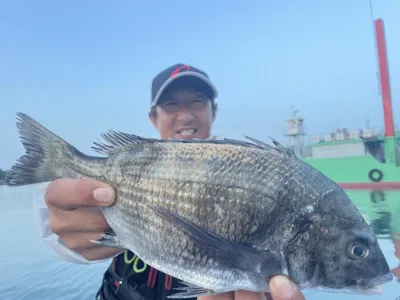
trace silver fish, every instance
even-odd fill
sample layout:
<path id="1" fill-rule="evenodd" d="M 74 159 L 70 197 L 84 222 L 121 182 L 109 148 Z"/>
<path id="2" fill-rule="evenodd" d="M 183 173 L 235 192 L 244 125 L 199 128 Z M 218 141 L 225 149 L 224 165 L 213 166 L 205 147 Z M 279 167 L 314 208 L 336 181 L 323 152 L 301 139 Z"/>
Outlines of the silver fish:
<path id="1" fill-rule="evenodd" d="M 375 292 L 377 286 L 392 280 L 390 270 L 373 232 L 346 194 L 337 184 L 295 156 L 293 152 L 273 140 L 274 146 L 248 137 L 249 142 L 234 140 L 164 140 L 144 138 L 131 134 L 113 131 L 102 134 L 104 141 L 95 142 L 93 149 L 106 157 L 87 156 L 25 114 L 19 112 L 17 126 L 26 152 L 13 167 L 7 178 L 7 185 L 17 186 L 67 177 L 96 179 L 109 184 L 116 189 L 117 197 L 115 204 L 102 210 L 111 229 L 92 242 L 105 246 L 127 249 L 135 253 L 147 264 L 181 280 L 184 286 L 177 289 L 171 298 L 181 298 L 215 294 L 236 290 L 268 292 L 268 281 L 273 275 L 282 274 L 289 276 L 301 289 L 366 293 Z"/>

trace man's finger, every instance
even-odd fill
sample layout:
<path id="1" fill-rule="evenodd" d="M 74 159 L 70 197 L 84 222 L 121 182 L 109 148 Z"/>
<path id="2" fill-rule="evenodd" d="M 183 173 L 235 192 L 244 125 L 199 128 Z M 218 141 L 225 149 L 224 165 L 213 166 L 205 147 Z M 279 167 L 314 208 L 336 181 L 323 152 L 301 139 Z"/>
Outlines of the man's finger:
<path id="1" fill-rule="evenodd" d="M 234 300 L 235 298 L 234 292 L 227 292 L 229 293 L 224 293 L 215 295 L 203 296 L 198 297 L 198 300 Z"/>
<path id="2" fill-rule="evenodd" d="M 90 241 L 95 240 L 97 240 L 103 232 L 89 232 L 79 233 L 73 232 L 75 233 L 67 233 L 62 235 L 61 239 L 64 245 L 70 249 L 79 253 L 93 249 L 102 247 Z"/>
<path id="3" fill-rule="evenodd" d="M 99 248 L 95 248 L 81 251 L 81 255 L 86 259 L 90 261 L 107 259 L 120 253 L 124 251 L 124 249 L 120 249 L 108 247 L 97 247 Z"/>
<path id="4" fill-rule="evenodd" d="M 303 300 L 305 299 L 303 295 L 296 285 L 289 280 L 286 276 L 274 276 L 269 282 L 270 293 L 272 297 L 273 300 Z"/>
<path id="5" fill-rule="evenodd" d="M 84 209 L 68 211 L 59 209 L 56 207 L 52 207 L 54 208 L 49 209 L 50 221 L 50 229 L 55 233 L 59 235 L 63 235 L 67 233 L 97 232 L 101 231 L 105 231 L 110 227 L 106 221 L 102 212 L 97 209 L 97 211 Z"/>
<path id="6" fill-rule="evenodd" d="M 238 290 L 236 291 L 235 292 L 235 300 L 265 300 L 267 299 L 264 293 L 259 293 L 247 291 L 242 290 Z"/>
<path id="7" fill-rule="evenodd" d="M 49 184 L 46 190 L 45 197 L 46 202 L 49 206 L 51 205 L 66 210 L 70 210 L 83 207 L 99 207 L 111 205 L 115 199 L 115 192 L 113 188 L 102 182 L 85 179 L 78 180 L 72 179 L 58 179 Z"/>

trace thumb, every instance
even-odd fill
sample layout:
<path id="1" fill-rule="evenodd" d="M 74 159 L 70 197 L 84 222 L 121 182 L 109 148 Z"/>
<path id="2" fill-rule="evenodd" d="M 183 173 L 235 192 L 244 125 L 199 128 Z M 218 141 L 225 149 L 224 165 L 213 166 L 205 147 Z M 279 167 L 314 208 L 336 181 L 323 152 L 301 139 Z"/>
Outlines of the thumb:
<path id="1" fill-rule="evenodd" d="M 74 179 L 64 178 L 53 181 L 47 188 L 45 198 L 48 205 L 51 205 L 64 210 L 72 210 L 85 207 L 102 207 L 111 205 L 115 200 L 116 194 L 113 188 L 105 183 L 93 180 L 81 179 Z"/>
<path id="2" fill-rule="evenodd" d="M 273 300 L 303 300 L 305 299 L 298 287 L 285 276 L 278 275 L 273 277 L 272 278 L 269 282 L 269 286 L 271 295 Z"/>

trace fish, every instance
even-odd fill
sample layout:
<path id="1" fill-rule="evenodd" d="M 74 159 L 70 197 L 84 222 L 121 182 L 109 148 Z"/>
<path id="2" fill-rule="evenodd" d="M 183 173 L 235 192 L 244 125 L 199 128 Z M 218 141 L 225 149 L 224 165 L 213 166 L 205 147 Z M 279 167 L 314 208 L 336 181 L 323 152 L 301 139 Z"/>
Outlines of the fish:
<path id="1" fill-rule="evenodd" d="M 125 132 L 109 130 L 101 134 L 102 139 L 93 142 L 92 148 L 98 155 L 86 155 L 26 114 L 18 112 L 16 123 L 25 152 L 12 167 L 6 179 L 7 186 L 18 186 L 54 180 L 58 178 L 93 179 L 107 183 L 116 190 L 116 202 L 112 205 L 101 209 L 110 229 L 91 242 L 103 246 L 130 250 L 147 264 L 179 280 L 182 284 L 168 298 L 184 298 L 218 294 L 236 290 L 245 290 L 255 292 L 269 292 L 268 282 L 275 275 L 286 275 L 301 289 L 364 294 L 379 293 L 381 285 L 391 281 L 393 277 L 374 233 L 346 193 L 339 185 L 295 155 L 293 151 L 271 138 L 272 144 L 247 136 L 245 140 L 223 138 L 213 139 L 183 140 L 147 138 Z"/>

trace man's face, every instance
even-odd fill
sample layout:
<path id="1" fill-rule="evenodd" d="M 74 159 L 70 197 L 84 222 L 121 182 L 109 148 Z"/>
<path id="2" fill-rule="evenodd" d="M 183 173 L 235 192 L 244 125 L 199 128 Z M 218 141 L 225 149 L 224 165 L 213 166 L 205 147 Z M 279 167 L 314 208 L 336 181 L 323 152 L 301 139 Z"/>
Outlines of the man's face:
<path id="1" fill-rule="evenodd" d="M 175 139 L 204 139 L 209 137 L 213 120 L 213 115 L 211 101 L 203 94 L 191 89 L 176 89 L 163 95 L 158 104 L 155 108 L 156 112 L 156 116 L 154 116 L 150 113 L 149 117 L 154 125 L 160 133 L 161 138 L 166 139 L 170 138 Z"/>

